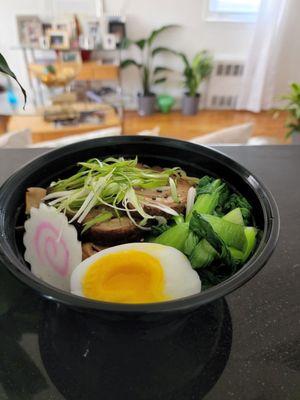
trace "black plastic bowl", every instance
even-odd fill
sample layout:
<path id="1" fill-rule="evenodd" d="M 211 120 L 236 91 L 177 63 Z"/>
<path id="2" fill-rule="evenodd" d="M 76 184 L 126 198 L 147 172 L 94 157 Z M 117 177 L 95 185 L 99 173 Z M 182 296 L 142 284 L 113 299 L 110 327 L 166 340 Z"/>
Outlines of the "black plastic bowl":
<path id="1" fill-rule="evenodd" d="M 73 144 L 50 152 L 34 160 L 12 175 L 3 185 L 0 192 L 0 260 L 16 277 L 45 297 L 83 311 L 93 312 L 116 313 L 126 315 L 164 314 L 192 310 L 224 296 L 241 286 L 256 274 L 268 260 L 276 245 L 279 233 L 279 216 L 276 204 L 269 190 L 252 174 L 239 164 L 222 154 L 209 148 L 177 140 L 162 138 L 133 136 L 135 137 L 117 137 L 100 139 Z M 24 196 L 26 189 L 31 186 L 45 186 L 53 180 L 70 172 L 78 161 L 83 161 L 93 157 L 121 156 L 132 157 L 137 156 L 148 165 L 173 166 L 180 166 L 191 175 L 198 176 L 209 174 L 220 177 L 225 180 L 236 190 L 248 198 L 253 206 L 255 222 L 263 232 L 259 245 L 250 260 L 234 275 L 220 284 L 199 294 L 172 301 L 151 304 L 133 305 L 110 303 L 88 300 L 57 289 L 45 283 L 33 275 L 28 268 L 23 258 L 22 247 L 17 239 L 15 227 L 24 216 Z"/>

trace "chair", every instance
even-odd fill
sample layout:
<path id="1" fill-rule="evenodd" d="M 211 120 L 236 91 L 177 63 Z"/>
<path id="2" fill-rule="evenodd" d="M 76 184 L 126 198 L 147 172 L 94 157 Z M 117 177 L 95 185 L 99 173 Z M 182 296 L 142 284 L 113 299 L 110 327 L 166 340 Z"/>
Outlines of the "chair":
<path id="1" fill-rule="evenodd" d="M 32 142 L 31 132 L 30 129 L 25 129 L 21 131 L 5 133 L 0 135 L 0 148 L 23 148 L 29 146 Z"/>
<path id="2" fill-rule="evenodd" d="M 246 144 L 250 138 L 252 134 L 253 128 L 253 123 L 244 123 L 246 124 L 237 125 L 226 128 L 204 135 L 196 137 L 189 141 L 196 144 L 204 144 L 208 145 L 217 144 Z"/>
<path id="3" fill-rule="evenodd" d="M 110 127 L 112 128 L 107 128 L 91 132 L 74 135 L 53 140 L 48 141 L 44 141 L 32 144 L 29 144 L 25 147 L 36 148 L 52 148 L 64 146 L 70 144 L 87 140 L 95 139 L 104 137 L 117 136 L 121 135 L 121 127 Z"/>

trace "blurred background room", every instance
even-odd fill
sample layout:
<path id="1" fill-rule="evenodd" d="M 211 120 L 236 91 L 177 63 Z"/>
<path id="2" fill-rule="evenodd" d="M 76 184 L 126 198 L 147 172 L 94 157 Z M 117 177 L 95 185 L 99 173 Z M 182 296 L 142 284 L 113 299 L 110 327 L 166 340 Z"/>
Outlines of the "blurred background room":
<path id="1" fill-rule="evenodd" d="M 171 0 L 11 0 L 1 5 L 0 22 L 0 78 L 0 147 L 55 147 L 81 140 L 118 135 L 145 135 L 166 136 L 202 144 L 236 144 L 240 145 L 293 144 L 300 142 L 300 25 L 298 21 L 300 2 L 295 0 L 187 0 L 183 2 Z M 23 96 L 15 76 L 26 92 L 27 96 L 26 105 Z"/>

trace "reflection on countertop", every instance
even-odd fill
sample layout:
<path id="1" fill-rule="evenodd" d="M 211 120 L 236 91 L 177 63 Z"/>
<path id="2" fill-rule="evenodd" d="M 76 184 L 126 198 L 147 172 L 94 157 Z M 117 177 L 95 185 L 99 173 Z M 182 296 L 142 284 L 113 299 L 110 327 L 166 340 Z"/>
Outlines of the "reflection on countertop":
<path id="1" fill-rule="evenodd" d="M 53 383 L 67 400 L 77 400 L 86 398 L 87 392 L 89 400 L 99 399 L 99 395 L 104 400 L 128 399 L 133 400 L 170 400 L 195 398 L 200 399 L 207 393 L 219 378 L 226 364 L 231 349 L 232 333 L 231 318 L 225 300 L 220 300 L 181 318 L 155 324 L 131 321 L 112 321 L 100 319 L 94 316 L 85 315 L 54 303 L 45 303 L 40 323 L 39 334 L 40 353 L 46 370 Z"/>

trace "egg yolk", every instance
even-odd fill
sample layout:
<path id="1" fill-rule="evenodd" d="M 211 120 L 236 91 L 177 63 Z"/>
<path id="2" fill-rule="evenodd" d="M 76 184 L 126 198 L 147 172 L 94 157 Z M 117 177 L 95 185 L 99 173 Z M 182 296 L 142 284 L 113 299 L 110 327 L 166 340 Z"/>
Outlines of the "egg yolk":
<path id="1" fill-rule="evenodd" d="M 164 272 L 159 260 L 144 252 L 133 250 L 129 250 L 106 255 L 91 264 L 82 280 L 82 287 L 84 296 L 91 299 L 121 303 L 147 303 L 163 301 L 167 299 L 164 293 Z"/>

